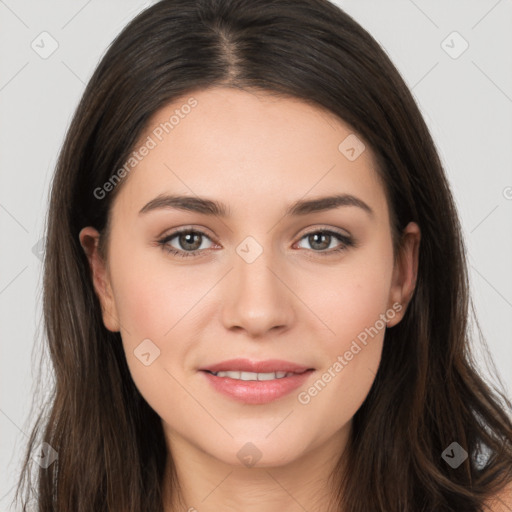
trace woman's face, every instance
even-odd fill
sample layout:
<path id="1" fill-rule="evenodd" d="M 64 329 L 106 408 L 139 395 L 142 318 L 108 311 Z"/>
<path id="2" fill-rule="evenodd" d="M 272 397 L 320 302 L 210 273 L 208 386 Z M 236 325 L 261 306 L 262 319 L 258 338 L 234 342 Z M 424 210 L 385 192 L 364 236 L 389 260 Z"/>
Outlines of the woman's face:
<path id="1" fill-rule="evenodd" d="M 394 266 L 389 212 L 384 190 L 378 178 L 373 154 L 346 124 L 322 110 L 295 99 L 277 99 L 269 95 L 215 87 L 166 106 L 154 116 L 136 149 L 140 161 L 129 171 L 112 206 L 107 265 L 97 257 L 97 232 L 88 226 L 79 237 L 89 256 L 106 328 L 120 331 L 131 375 L 144 398 L 160 416 L 171 448 L 178 453 L 197 453 L 233 465 L 275 466 L 290 463 L 315 450 L 344 445 L 354 416 L 368 394 L 379 365 L 386 326 L 391 327 L 401 320 L 415 284 L 419 230 L 413 222 L 407 226 L 400 261 Z M 245 373 L 212 374 L 205 368 Z M 224 214 L 211 214 L 215 203 Z M 185 228 L 193 233 L 175 235 Z M 323 199 L 339 195 L 339 201 Z"/>

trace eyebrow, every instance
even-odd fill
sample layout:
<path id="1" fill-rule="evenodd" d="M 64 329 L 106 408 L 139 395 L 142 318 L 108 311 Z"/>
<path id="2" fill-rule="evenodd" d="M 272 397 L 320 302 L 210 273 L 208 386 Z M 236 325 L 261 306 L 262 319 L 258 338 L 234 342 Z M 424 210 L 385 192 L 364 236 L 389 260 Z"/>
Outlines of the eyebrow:
<path id="1" fill-rule="evenodd" d="M 158 209 L 175 209 L 222 217 L 222 218 L 230 217 L 230 213 L 229 207 L 218 201 L 200 197 L 162 194 L 147 203 L 140 211 L 139 215 Z M 285 216 L 299 216 L 306 215 L 311 213 L 325 211 L 346 206 L 353 206 L 361 208 L 368 213 L 370 217 L 374 217 L 374 212 L 370 206 L 362 200 L 350 194 L 338 194 L 334 195 L 305 200 L 299 200 L 291 204 L 285 212 Z"/>

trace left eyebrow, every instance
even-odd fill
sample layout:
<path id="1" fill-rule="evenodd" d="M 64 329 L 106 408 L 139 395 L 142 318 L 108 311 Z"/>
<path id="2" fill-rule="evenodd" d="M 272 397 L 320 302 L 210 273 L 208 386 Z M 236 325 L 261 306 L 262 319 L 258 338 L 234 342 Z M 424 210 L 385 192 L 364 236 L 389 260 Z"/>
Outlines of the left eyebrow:
<path id="1" fill-rule="evenodd" d="M 200 197 L 161 194 L 150 201 L 139 211 L 139 215 L 157 209 L 175 209 L 188 211 L 225 218 L 230 215 L 228 206 L 218 201 Z M 365 211 L 373 218 L 375 214 L 371 207 L 361 199 L 349 194 L 339 194 L 335 195 L 305 200 L 299 200 L 291 204 L 287 209 L 285 213 L 286 216 L 301 216 L 316 212 L 324 211 L 346 206 L 353 206 L 361 208 Z"/>

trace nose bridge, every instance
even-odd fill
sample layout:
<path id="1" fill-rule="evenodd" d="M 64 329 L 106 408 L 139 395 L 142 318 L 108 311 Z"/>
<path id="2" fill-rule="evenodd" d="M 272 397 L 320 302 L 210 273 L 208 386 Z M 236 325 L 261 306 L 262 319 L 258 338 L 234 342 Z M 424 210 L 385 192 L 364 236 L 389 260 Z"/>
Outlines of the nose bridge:
<path id="1" fill-rule="evenodd" d="M 290 323 L 292 310 L 290 302 L 290 295 L 281 279 L 286 282 L 283 275 L 280 280 L 277 276 L 280 266 L 273 256 L 273 252 L 269 241 L 270 237 L 266 238 L 267 242 L 265 247 L 252 236 L 247 236 L 236 248 L 236 256 L 228 293 L 224 305 L 223 317 L 227 328 L 235 326 L 248 330 L 252 335 L 261 334 L 277 326 L 284 326 Z"/>

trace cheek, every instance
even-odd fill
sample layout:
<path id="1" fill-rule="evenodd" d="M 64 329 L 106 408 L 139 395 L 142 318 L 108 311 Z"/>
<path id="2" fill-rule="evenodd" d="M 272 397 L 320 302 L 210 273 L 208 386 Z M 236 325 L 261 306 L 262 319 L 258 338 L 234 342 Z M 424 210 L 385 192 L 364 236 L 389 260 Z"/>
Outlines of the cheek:
<path id="1" fill-rule="evenodd" d="M 125 328 L 131 343 L 138 343 L 145 338 L 155 339 L 155 343 L 163 342 L 174 330 L 179 329 L 179 324 L 189 313 L 208 288 L 208 282 L 213 281 L 212 276 L 201 275 L 192 269 L 173 265 L 167 260 L 164 252 L 157 247 L 134 249 L 129 256 L 117 259 L 120 263 L 112 272 L 117 312 L 121 323 Z"/>
<path id="2" fill-rule="evenodd" d="M 383 245 L 371 248 L 362 252 L 348 264 L 340 267 L 339 272 L 331 273 L 325 282 L 323 289 L 317 289 L 316 296 L 310 296 L 310 302 L 316 304 L 329 331 L 322 339 L 323 364 L 315 381 L 299 398 L 299 402 L 322 417 L 332 429 L 349 421 L 364 401 L 372 385 L 379 366 L 386 328 L 386 319 L 393 319 L 396 311 L 392 308 L 387 309 L 392 275 L 392 248 L 383 241 Z M 327 410 L 332 412 L 326 417 L 320 412 Z"/>
<path id="3" fill-rule="evenodd" d="M 121 324 L 124 328 L 123 335 L 127 335 L 131 343 L 138 343 L 144 338 L 159 339 L 173 324 L 173 317 L 169 315 L 173 308 L 171 288 L 169 287 L 164 295 L 163 291 L 165 287 L 163 282 L 154 279 L 150 269 L 141 269 L 134 265 L 129 273 L 119 273 L 115 287 L 115 298 L 117 311 Z"/>
<path id="4" fill-rule="evenodd" d="M 386 295 L 370 287 L 362 286 L 346 287 L 346 294 L 339 296 L 332 314 L 331 328 L 334 333 L 324 336 L 321 350 L 324 356 L 322 367 L 318 369 L 316 378 L 309 387 L 303 389 L 297 398 L 308 418 L 315 418 L 315 423 L 312 427 L 321 428 L 325 435 L 336 431 L 343 425 L 347 424 L 364 402 L 370 390 L 379 367 L 386 328 L 385 318 L 387 314 L 385 301 Z"/>
<path id="5" fill-rule="evenodd" d="M 330 335 L 325 338 L 328 342 L 328 351 L 331 355 L 334 350 L 346 350 L 352 340 L 367 328 L 372 327 L 385 311 L 388 305 L 393 269 L 392 247 L 384 239 L 379 243 L 374 243 L 357 253 L 353 253 L 334 270 L 332 268 L 316 275 L 309 283 L 305 284 L 303 296 L 307 296 L 309 304 L 314 305 L 318 315 L 329 328 Z M 383 327 L 379 321 L 379 327 Z"/>
<path id="6" fill-rule="evenodd" d="M 194 330 L 199 325 L 196 319 L 201 307 L 197 303 L 215 283 L 215 276 L 204 274 L 189 268 L 184 273 L 184 267 L 170 265 L 163 254 L 155 260 L 153 253 L 161 249 L 155 248 L 150 250 L 125 252 L 118 249 L 116 255 L 112 252 L 112 260 L 117 262 L 111 273 L 117 312 L 121 325 L 122 341 L 129 369 L 136 386 L 147 401 L 156 410 L 164 412 L 171 402 L 190 399 L 184 395 L 178 381 L 182 381 L 181 366 L 195 338 Z"/>
<path id="7" fill-rule="evenodd" d="M 190 291 L 184 293 L 180 291 L 179 279 L 172 279 L 172 274 L 168 279 L 154 267 L 140 267 L 132 261 L 129 272 L 124 272 L 119 268 L 115 290 L 117 311 L 122 327 L 122 342 L 129 370 L 133 380 L 140 393 L 152 408 L 162 417 L 182 402 L 187 403 L 187 399 L 178 383 L 183 380 L 176 370 L 183 358 L 187 348 L 187 339 L 180 330 L 186 323 L 187 312 L 197 300 Z"/>

